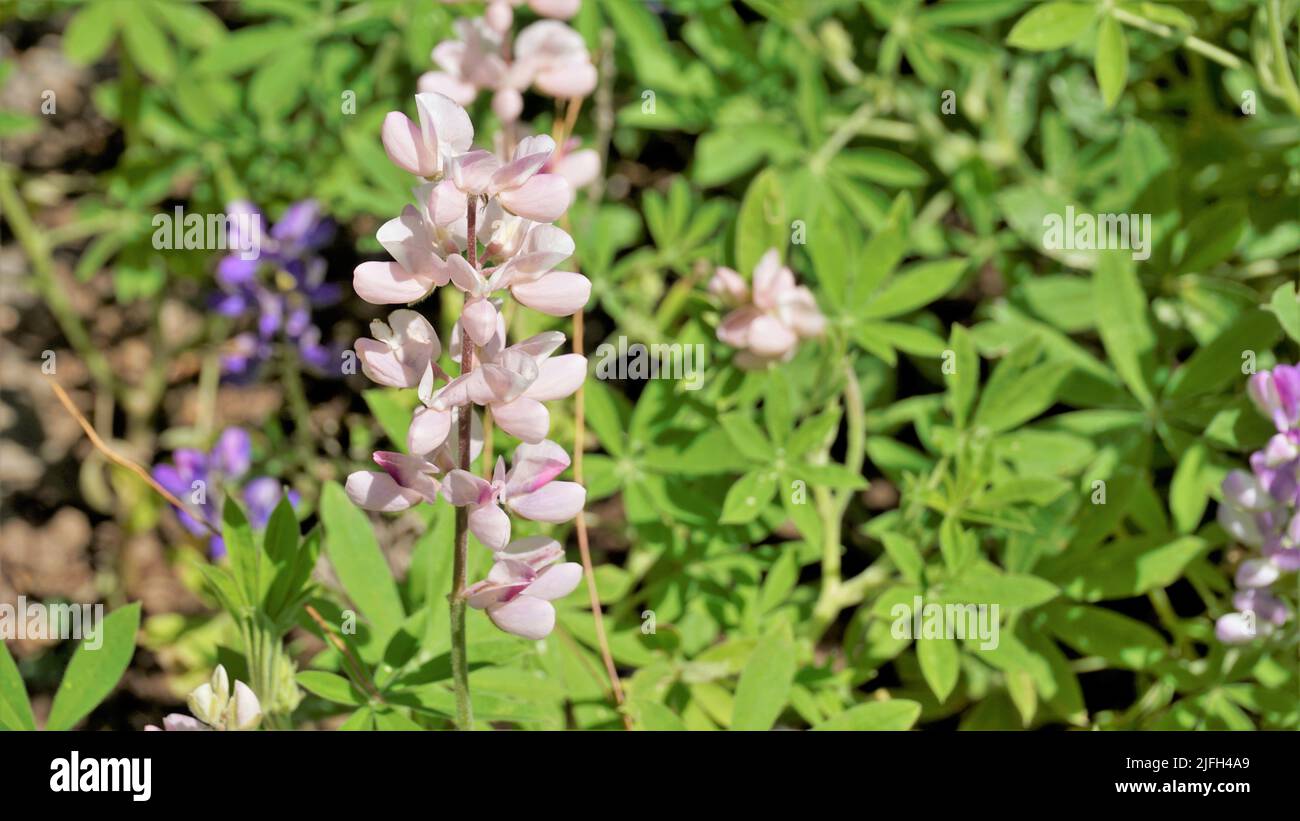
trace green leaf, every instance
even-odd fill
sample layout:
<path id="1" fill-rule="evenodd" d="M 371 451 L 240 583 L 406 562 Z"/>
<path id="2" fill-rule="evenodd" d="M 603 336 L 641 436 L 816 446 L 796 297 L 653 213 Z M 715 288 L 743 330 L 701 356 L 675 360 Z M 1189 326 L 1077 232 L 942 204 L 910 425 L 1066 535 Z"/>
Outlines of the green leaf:
<path id="1" fill-rule="evenodd" d="M 636 718 L 636 727 L 641 730 L 650 731 L 685 731 L 686 727 L 680 718 L 668 708 L 661 704 L 645 699 L 634 699 L 628 707 Z"/>
<path id="2" fill-rule="evenodd" d="M 943 603 L 967 604 L 997 604 L 1006 609 L 1026 609 L 1041 605 L 1057 597 L 1059 591 L 1054 584 L 1032 575 L 1011 573 L 999 573 L 984 569 L 973 569 L 958 578 L 945 583 L 937 599 Z"/>
<path id="3" fill-rule="evenodd" d="M 1096 7 L 1082 3 L 1066 2 L 1050 2 L 1035 7 L 1016 22 L 1007 37 L 1007 45 L 1031 51 L 1048 51 L 1065 47 L 1085 37 L 1096 15 Z"/>
<path id="4" fill-rule="evenodd" d="M 762 513 L 775 495 L 776 489 L 776 475 L 770 470 L 765 468 L 744 474 L 728 491 L 724 502 L 720 523 L 725 524 L 743 524 L 752 521 Z"/>
<path id="5" fill-rule="evenodd" d="M 303 688 L 316 695 L 334 703 L 352 706 L 360 706 L 369 700 L 355 688 L 349 680 L 339 675 L 327 672 L 310 670 L 297 673 L 296 680 Z"/>
<path id="6" fill-rule="evenodd" d="M 858 315 L 863 319 L 889 318 L 907 313 L 929 304 L 944 295 L 956 285 L 966 267 L 966 259 L 948 259 L 917 263 L 901 270 L 870 300 Z"/>
<path id="7" fill-rule="evenodd" d="M 1099 329 L 1105 350 L 1119 375 L 1143 404 L 1149 407 L 1154 400 L 1146 378 L 1147 361 L 1154 348 L 1155 338 L 1147 319 L 1147 299 L 1135 273 L 1129 252 L 1101 252 L 1094 275 L 1093 294 Z"/>
<path id="8" fill-rule="evenodd" d="M 979 358 L 968 330 L 964 326 L 954 323 L 951 329 L 949 343 L 954 355 L 949 369 L 949 363 L 945 361 L 944 373 L 947 377 L 947 395 L 945 401 L 958 429 L 964 429 L 979 386 L 980 378 Z"/>
<path id="9" fill-rule="evenodd" d="M 1085 605 L 1058 604 L 1047 608 L 1047 627 L 1059 640 L 1081 654 L 1099 656 L 1120 667 L 1137 670 L 1146 669 L 1159 662 L 1167 652 L 1167 645 L 1158 632 L 1144 623 L 1107 609 Z"/>
<path id="10" fill-rule="evenodd" d="M 1278 287 L 1274 292 L 1267 309 L 1275 315 L 1278 322 L 1292 340 L 1300 343 L 1300 296 L 1297 296 L 1297 285 L 1289 282 Z"/>
<path id="11" fill-rule="evenodd" d="M 1112 109 L 1120 97 L 1126 85 L 1128 69 L 1128 49 L 1126 37 L 1122 26 L 1111 15 L 1102 20 L 1099 33 L 1097 49 L 1095 55 L 1095 71 L 1099 87 L 1107 107 Z"/>
<path id="12" fill-rule="evenodd" d="M 722 415 L 718 421 L 728 438 L 744 458 L 766 464 L 773 456 L 773 448 L 766 435 L 745 413 L 734 412 Z"/>
<path id="13" fill-rule="evenodd" d="M 169 82 L 175 73 L 175 58 L 171 45 L 155 22 L 151 11 L 145 10 L 130 15 L 126 18 L 123 29 L 123 40 L 132 59 L 148 77 L 158 82 Z"/>
<path id="14" fill-rule="evenodd" d="M 228 498 L 223 505 L 222 515 L 223 519 L 222 535 L 230 562 L 230 568 L 244 604 L 252 605 L 261 600 L 261 563 L 262 555 L 255 541 L 251 527 L 240 505 L 233 499 Z"/>
<path id="15" fill-rule="evenodd" d="M 336 482 L 329 482 L 323 488 L 320 505 L 320 514 L 325 530 L 325 549 L 338 576 L 349 596 L 373 626 L 377 638 L 381 644 L 398 628 L 405 617 L 400 598 L 389 568 L 365 513 L 352 504 L 341 486 Z"/>
<path id="16" fill-rule="evenodd" d="M 0 728 L 15 730 L 35 730 L 36 726 L 23 681 L 16 665 L 4 641 L 0 639 Z"/>
<path id="17" fill-rule="evenodd" d="M 68 730 L 84 718 L 111 692 L 127 669 L 134 653 L 136 636 L 140 620 L 141 605 L 137 602 L 117 609 L 108 615 L 99 626 L 99 634 L 95 636 L 97 646 L 92 649 L 84 639 L 74 653 L 64 673 L 61 684 L 55 694 L 46 726 L 47 730 Z"/>
<path id="18" fill-rule="evenodd" d="M 899 699 L 891 699 L 887 701 L 873 702 L 857 705 L 813 727 L 816 731 L 904 731 L 912 728 L 920 716 L 922 706 L 914 701 Z"/>
<path id="19" fill-rule="evenodd" d="M 731 730 L 770 730 L 786 704 L 796 670 L 795 650 L 790 636 L 780 631 L 774 631 L 760 640 L 741 673 L 736 687 Z"/>
<path id="20" fill-rule="evenodd" d="M 1123 539 L 1100 549 L 1070 555 L 1062 561 L 1038 566 L 1040 574 L 1057 584 L 1065 595 L 1081 601 L 1095 601 L 1135 597 L 1171 584 L 1179 578 L 1187 564 L 1207 548 L 1206 541 L 1194 536 L 1186 536 L 1165 542 L 1167 538 L 1158 534 Z"/>
<path id="21" fill-rule="evenodd" d="M 886 552 L 908 581 L 918 585 L 922 582 L 924 566 L 924 561 L 914 541 L 895 532 L 886 532 L 880 537 Z"/>
<path id="22" fill-rule="evenodd" d="M 915 643 L 918 661 L 923 677 L 940 703 L 945 702 L 957 684 L 960 670 L 960 651 L 955 641 L 944 637 L 919 639 Z"/>
<path id="23" fill-rule="evenodd" d="M 1169 494 L 1169 505 L 1178 533 L 1191 534 L 1199 525 L 1209 501 L 1209 490 L 1204 471 L 1207 452 L 1204 443 L 1196 442 L 1184 452 L 1178 462 L 1171 480 Z"/>
<path id="24" fill-rule="evenodd" d="M 793 548 L 784 549 L 765 576 L 759 595 L 760 610 L 765 613 L 774 609 L 783 603 L 795 587 L 799 574 L 798 551 Z"/>
<path id="25" fill-rule="evenodd" d="M 1180 399 L 1216 391 L 1241 379 L 1242 353 L 1249 350 L 1259 352 L 1271 349 L 1282 336 L 1277 323 L 1273 322 L 1264 311 L 1252 309 L 1244 312 L 1208 344 L 1202 346 L 1171 376 L 1164 395 L 1170 399 Z"/>
<path id="26" fill-rule="evenodd" d="M 362 391 L 362 395 L 371 413 L 379 423 L 385 434 L 397 450 L 405 451 L 407 446 L 407 435 L 413 412 L 418 401 L 415 390 L 398 390 L 374 388 Z"/>
<path id="27" fill-rule="evenodd" d="M 750 276 L 760 258 L 770 249 L 775 249 L 781 254 L 785 249 L 790 229 L 785 217 L 784 195 L 776 172 L 769 168 L 757 175 L 748 188 L 742 201 L 737 219 L 735 241 L 735 259 L 737 269 L 742 276 Z"/>
<path id="28" fill-rule="evenodd" d="M 62 41 L 64 53 L 72 60 L 83 65 L 87 65 L 96 61 L 106 52 L 117 29 L 117 8 L 115 0 L 97 0 L 81 8 L 68 23 Z"/>

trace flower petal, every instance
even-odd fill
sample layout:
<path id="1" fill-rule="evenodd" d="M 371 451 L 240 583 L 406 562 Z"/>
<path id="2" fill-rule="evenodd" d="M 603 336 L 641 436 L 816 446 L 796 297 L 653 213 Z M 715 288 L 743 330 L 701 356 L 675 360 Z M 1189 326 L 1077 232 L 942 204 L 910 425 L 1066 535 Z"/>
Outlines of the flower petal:
<path id="1" fill-rule="evenodd" d="M 567 562 L 544 568 L 538 577 L 525 591 L 525 595 L 550 601 L 569 595 L 578 585 L 582 578 L 583 570 L 579 563 Z"/>
<path id="2" fill-rule="evenodd" d="M 508 498 L 507 505 L 512 511 L 533 521 L 552 523 L 561 523 L 573 519 L 584 507 L 587 489 L 575 482 L 553 481 L 529 493 Z"/>
<path id="3" fill-rule="evenodd" d="M 366 510 L 385 512 L 396 512 L 404 510 L 421 501 L 421 493 L 402 487 L 388 474 L 383 472 L 359 471 L 349 475 L 345 487 L 347 494 L 354 504 Z"/>
<path id="4" fill-rule="evenodd" d="M 571 189 L 567 180 L 559 174 L 537 174 L 517 187 L 501 191 L 498 196 L 501 205 L 513 214 L 542 223 L 547 223 L 559 219 L 567 210 L 571 201 Z"/>
<path id="5" fill-rule="evenodd" d="M 503 431 L 527 443 L 537 443 L 543 441 L 549 431 L 549 412 L 541 402 L 525 397 L 519 397 L 512 402 L 492 404 L 492 417 Z"/>
<path id="6" fill-rule="evenodd" d="M 526 639 L 537 640 L 546 637 L 554 628 L 556 615 L 554 606 L 544 600 L 521 594 L 507 603 L 487 608 L 487 616 L 501 630 Z"/>
<path id="7" fill-rule="evenodd" d="M 511 286 L 511 294 L 520 302 L 529 307 L 552 316 L 569 316 L 582 309 L 590 299 L 591 283 L 585 276 L 573 272 L 553 271 L 533 281 L 517 283 Z"/>
<path id="8" fill-rule="evenodd" d="M 356 292 L 362 299 L 373 304 L 396 304 L 413 302 L 422 298 L 437 284 L 428 277 L 410 273 L 395 262 L 381 261 L 370 261 L 362 263 L 355 268 L 353 285 Z"/>
<path id="9" fill-rule="evenodd" d="M 575 393 L 585 380 L 587 375 L 587 358 L 579 354 L 568 354 L 548 359 L 540 364 L 538 379 L 523 393 L 525 397 L 542 402 L 563 399 Z"/>

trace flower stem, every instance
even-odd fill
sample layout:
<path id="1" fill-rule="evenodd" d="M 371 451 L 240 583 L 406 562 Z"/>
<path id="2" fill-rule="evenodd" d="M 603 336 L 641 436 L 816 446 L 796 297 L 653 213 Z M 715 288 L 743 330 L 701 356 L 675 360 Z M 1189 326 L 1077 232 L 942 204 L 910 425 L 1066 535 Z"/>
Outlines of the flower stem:
<path id="1" fill-rule="evenodd" d="M 456 507 L 453 576 L 450 609 L 451 656 L 453 685 L 457 707 L 457 726 L 463 730 L 472 729 L 472 714 L 468 683 L 466 643 L 466 603 L 464 597 L 467 575 L 468 547 L 468 507 Z M 463 470 L 472 472 L 471 449 L 472 405 L 461 407 L 458 417 L 458 463 Z M 477 212 L 476 198 L 470 197 L 467 206 L 467 255 L 469 264 L 477 270 L 476 224 Z M 474 366 L 474 343 L 461 325 L 461 376 L 470 373 Z"/>

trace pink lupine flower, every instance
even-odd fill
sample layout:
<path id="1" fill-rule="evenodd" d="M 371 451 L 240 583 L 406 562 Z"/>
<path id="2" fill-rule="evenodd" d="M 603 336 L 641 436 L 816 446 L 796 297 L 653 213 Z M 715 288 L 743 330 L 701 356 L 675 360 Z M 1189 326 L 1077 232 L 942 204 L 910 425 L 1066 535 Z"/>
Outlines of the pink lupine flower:
<path id="1" fill-rule="evenodd" d="M 566 24 L 551 20 L 540 20 L 521 30 L 514 44 L 515 63 L 524 67 L 534 86 L 542 93 L 557 98 L 575 98 L 588 96 L 594 89 L 597 81 L 597 74 L 582 36 Z"/>
<path id="2" fill-rule="evenodd" d="M 425 317 L 413 310 L 399 309 L 390 314 L 388 324 L 375 319 L 371 324 L 371 332 L 375 338 L 361 338 L 356 341 L 355 348 L 364 374 L 377 383 L 388 387 L 407 388 L 416 387 L 438 374 L 447 379 L 436 362 L 441 353 L 441 346 L 435 330 Z"/>
<path id="3" fill-rule="evenodd" d="M 573 240 L 565 231 L 553 225 L 516 220 L 512 222 L 506 221 L 491 241 L 508 251 L 508 260 L 500 267 L 507 272 L 502 279 L 504 286 L 509 288 L 512 296 L 526 306 L 552 316 L 569 316 L 583 308 L 590 297 L 591 281 L 579 273 L 553 270 L 555 266 L 572 255 L 574 248 Z"/>
<path id="4" fill-rule="evenodd" d="M 735 363 L 743 368 L 760 367 L 775 361 L 787 361 L 792 357 L 800 339 L 819 336 L 824 332 L 825 320 L 810 289 L 797 285 L 792 270 L 781 264 L 777 249 L 769 249 L 754 268 L 752 292 L 742 277 L 730 268 L 718 267 L 708 289 L 727 305 L 736 306 L 722 321 L 717 330 L 718 340 L 739 350 Z"/>
<path id="5" fill-rule="evenodd" d="M 593 182 L 600 176 L 602 165 L 599 153 L 593 149 L 577 149 L 581 142 L 576 138 L 569 138 L 542 168 L 543 173 L 553 173 L 562 177 L 568 182 L 571 194 L 570 205 L 577 192 Z"/>
<path id="6" fill-rule="evenodd" d="M 581 35 L 565 24 L 552 20 L 539 21 L 523 29 L 514 44 L 513 55 L 505 38 L 513 19 L 510 7 L 499 1 L 489 5 L 485 17 L 456 21 L 457 39 L 444 41 L 435 46 L 431 56 L 438 68 L 421 76 L 418 89 L 423 93 L 440 93 L 463 106 L 469 106 L 483 89 L 493 91 L 492 109 L 503 122 L 515 122 L 523 108 L 522 93 L 532 85 L 545 94 L 559 98 L 583 97 L 591 93 L 596 83 L 596 71 Z M 557 10 L 566 5 L 565 0 L 550 0 L 549 5 Z"/>
<path id="7" fill-rule="evenodd" d="M 484 609 L 490 620 L 503 631 L 532 640 L 545 638 L 554 628 L 556 613 L 551 601 L 566 596 L 576 588 L 582 577 L 582 566 L 576 563 L 561 561 L 564 552 L 559 542 L 544 536 L 534 536 L 514 541 L 496 554 L 496 561 L 486 579 L 467 588 L 464 594 L 469 605 L 477 609 Z"/>
<path id="8" fill-rule="evenodd" d="M 418 176 L 436 179 L 442 177 L 450 159 L 469 150 L 474 136 L 473 126 L 464 109 L 449 97 L 436 93 L 418 93 L 416 99 L 419 126 L 400 112 L 390 112 L 385 118 L 381 133 L 383 143 L 390 160 L 400 168 Z"/>
<path id="9" fill-rule="evenodd" d="M 504 504 L 509 510 L 530 520 L 551 523 L 562 523 L 575 517 L 585 503 L 585 488 L 575 482 L 551 481 L 569 467 L 570 461 L 562 447 L 548 439 L 536 444 L 521 443 L 515 450 L 512 468 L 506 473 L 503 459 L 499 458 L 490 482 L 464 470 L 453 470 L 447 476 L 442 486 L 444 498 L 456 506 L 469 506 L 468 524 L 471 531 L 485 546 L 494 551 L 501 550 L 510 541 L 511 521 L 499 505 Z"/>
<path id="10" fill-rule="evenodd" d="M 497 328 L 498 303 L 490 297 L 495 291 L 508 288 L 512 296 L 526 306 L 553 316 L 571 315 L 584 307 L 590 296 L 591 282 L 579 273 L 551 270 L 573 253 L 573 239 L 560 228 L 546 223 L 536 223 L 506 214 L 499 222 L 498 230 L 489 238 L 486 254 L 505 258 L 505 262 L 498 266 L 477 271 L 458 255 L 448 258 L 452 282 L 467 295 L 460 323 L 476 345 L 487 345 Z"/>
<path id="11" fill-rule="evenodd" d="M 586 377 L 587 359 L 579 354 L 568 354 L 552 358 L 550 354 L 565 341 L 561 332 L 545 332 L 508 347 L 502 348 L 503 333 L 499 331 L 481 351 L 481 364 L 468 374 L 453 379 L 433 397 L 430 407 L 437 410 L 474 403 L 491 407 L 493 418 L 504 431 L 528 443 L 540 443 L 549 432 L 549 413 L 543 402 L 561 399 L 573 395 Z"/>
<path id="12" fill-rule="evenodd" d="M 399 512 L 421 502 L 436 503 L 442 487 L 436 476 L 455 468 L 458 448 L 458 432 L 455 423 L 463 409 L 440 412 L 446 417 L 448 430 L 437 445 L 427 451 L 414 451 L 410 454 L 388 451 L 378 451 L 373 454 L 373 459 L 383 471 L 355 471 L 347 477 L 345 489 L 352 502 L 363 509 L 379 512 Z M 471 418 L 471 459 L 476 459 L 484 447 L 482 424 L 476 415 Z"/>
<path id="13" fill-rule="evenodd" d="M 467 198 L 448 180 L 437 184 L 427 183 L 414 189 L 419 207 L 407 205 L 400 216 L 385 223 L 376 233 L 376 237 L 394 260 L 362 262 L 354 271 L 354 290 L 365 300 L 374 304 L 412 303 L 422 299 L 434 288 L 448 283 L 451 271 L 447 257 L 466 249 Z"/>
<path id="14" fill-rule="evenodd" d="M 506 211 L 524 218 L 540 222 L 551 222 L 563 215 L 570 202 L 570 192 L 565 178 L 555 174 L 538 173 L 554 152 L 555 143 L 548 135 L 525 137 L 518 144 L 510 161 L 504 164 L 494 153 L 484 150 L 472 151 L 457 158 L 452 167 L 453 178 L 457 187 L 467 195 L 494 197 Z"/>

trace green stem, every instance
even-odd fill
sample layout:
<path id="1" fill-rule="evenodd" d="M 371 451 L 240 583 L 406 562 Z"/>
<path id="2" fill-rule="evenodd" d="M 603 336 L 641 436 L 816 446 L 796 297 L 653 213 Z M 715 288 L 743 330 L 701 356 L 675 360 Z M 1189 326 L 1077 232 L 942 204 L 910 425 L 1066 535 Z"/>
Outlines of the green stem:
<path id="1" fill-rule="evenodd" d="M 68 298 L 66 288 L 55 280 L 50 249 L 40 232 L 32 222 L 15 184 L 8 165 L 0 163 L 0 207 L 13 233 L 29 259 L 36 289 L 49 308 L 67 341 L 84 361 L 93 379 L 100 387 L 117 395 L 117 383 L 110 366 L 102 352 L 93 342 Z"/>
<path id="2" fill-rule="evenodd" d="M 1297 86 L 1290 64 L 1285 45 L 1285 41 L 1282 27 L 1279 0 L 1269 0 L 1268 13 L 1270 40 L 1278 75 L 1283 85 L 1286 100 L 1293 113 L 1300 115 L 1300 90 Z"/>
<path id="3" fill-rule="evenodd" d="M 1244 63 L 1235 55 L 1195 36 L 1183 34 L 1170 27 L 1150 20 L 1121 8 L 1112 8 L 1109 13 L 1120 22 L 1166 39 L 1176 40 L 1189 50 L 1200 54 L 1229 69 L 1241 69 Z"/>
<path id="4" fill-rule="evenodd" d="M 300 462 L 305 463 L 309 461 L 314 449 L 311 427 L 310 407 L 306 397 L 305 390 L 298 368 L 298 360 L 292 348 L 287 345 L 282 348 L 279 356 L 281 375 L 286 395 L 294 421 L 294 439 Z"/>

